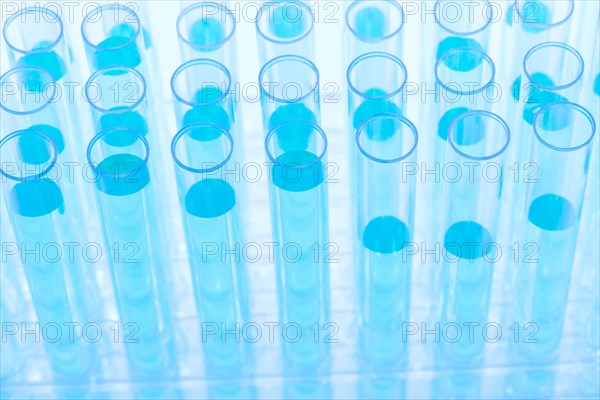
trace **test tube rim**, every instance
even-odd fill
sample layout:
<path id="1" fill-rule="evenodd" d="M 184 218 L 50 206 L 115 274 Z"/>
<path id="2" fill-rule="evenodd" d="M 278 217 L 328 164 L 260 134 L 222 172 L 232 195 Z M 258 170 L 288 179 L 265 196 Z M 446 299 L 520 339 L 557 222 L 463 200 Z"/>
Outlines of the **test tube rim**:
<path id="1" fill-rule="evenodd" d="M 147 92 L 146 81 L 143 75 L 137 69 L 124 65 L 119 65 L 115 64 L 106 66 L 94 71 L 86 83 L 84 89 L 85 100 L 89 103 L 92 108 L 104 114 L 119 114 L 134 110 L 137 107 L 144 101 Z M 106 71 L 114 70 L 116 69 L 121 69 L 133 74 L 139 79 L 142 85 L 142 92 L 136 102 L 130 106 L 116 110 L 106 109 L 98 106 L 90 100 L 88 91 L 95 78 Z"/>
<path id="2" fill-rule="evenodd" d="M 95 144 L 103 137 L 115 131 L 128 131 L 134 133 L 144 146 L 145 151 L 145 155 L 143 159 L 143 164 L 139 165 L 138 168 L 147 165 L 149 160 L 150 150 L 149 144 L 146 138 L 138 130 L 126 127 L 121 126 L 107 129 L 100 132 L 94 136 L 88 145 L 86 152 L 86 158 L 93 172 L 100 175 L 100 176 L 117 179 L 125 178 L 131 176 L 131 172 L 128 172 L 120 174 L 112 174 L 104 173 L 96 167 L 98 164 L 92 160 L 92 154 L 91 154 Z"/>
<path id="3" fill-rule="evenodd" d="M 40 67 L 32 66 L 19 66 L 9 70 L 0 77 L 0 85 L 4 80 L 5 78 L 13 74 L 22 70 L 28 70 L 35 71 L 47 77 L 53 89 L 52 94 L 48 100 L 42 105 L 32 110 L 28 111 L 19 111 L 13 110 L 6 108 L 4 102 L 0 102 L 0 109 L 14 115 L 31 115 L 41 111 L 47 107 L 55 100 L 57 93 L 57 86 L 56 82 L 50 73 L 46 70 Z"/>
<path id="4" fill-rule="evenodd" d="M 210 59 L 202 58 L 200 59 L 194 59 L 186 62 L 177 67 L 170 80 L 171 91 L 176 99 L 178 101 L 190 107 L 210 105 L 220 102 L 228 96 L 230 92 L 232 83 L 232 77 L 230 72 L 224 65 L 217 61 Z M 175 88 L 175 80 L 189 67 L 198 65 L 200 64 L 209 64 L 219 69 L 226 74 L 227 81 L 227 86 L 221 97 L 210 101 L 199 103 L 187 100 L 180 96 Z"/>
<path id="5" fill-rule="evenodd" d="M 517 14 L 521 19 L 523 23 L 534 27 L 547 29 L 555 27 L 560 25 L 568 21 L 572 17 L 575 8 L 575 4 L 574 0 L 568 0 L 569 4 L 571 5 L 570 10 L 566 17 L 561 20 L 557 22 L 548 24 L 540 23 L 534 23 L 526 22 L 526 17 L 521 14 L 517 5 L 519 2 L 519 0 L 515 0 L 513 4 L 514 9 Z"/>
<path id="6" fill-rule="evenodd" d="M 209 2 L 194 3 L 184 9 L 177 18 L 176 27 L 178 37 L 186 44 L 195 49 L 201 49 L 205 50 L 210 49 L 216 49 L 222 46 L 232 38 L 237 28 L 237 23 L 234 15 L 223 3 Z M 199 45 L 190 41 L 186 38 L 185 38 L 181 32 L 180 26 L 185 16 L 192 11 L 198 8 L 202 8 L 209 4 L 214 4 L 229 17 L 230 17 L 233 22 L 233 27 L 230 32 L 223 40 L 216 44 L 210 45 Z"/>
<path id="7" fill-rule="evenodd" d="M 574 48 L 565 43 L 549 41 L 534 45 L 526 54 L 523 61 L 523 70 L 528 81 L 534 83 L 538 88 L 549 90 L 561 90 L 570 88 L 579 82 L 583 76 L 585 67 L 585 63 L 580 53 Z M 549 85 L 536 81 L 530 73 L 527 68 L 528 61 L 535 52 L 547 47 L 558 47 L 574 55 L 579 64 L 579 70 L 574 80 L 566 84 L 553 86 L 554 85 Z"/>
<path id="8" fill-rule="evenodd" d="M 511 136 L 510 128 L 503 118 L 492 112 L 483 110 L 472 110 L 462 113 L 455 117 L 449 125 L 448 130 L 447 140 L 453 150 L 461 156 L 474 161 L 485 161 L 493 159 L 503 154 L 510 144 Z M 472 116 L 477 115 L 488 117 L 493 119 L 501 125 L 504 130 L 506 135 L 506 139 L 505 143 L 500 150 L 491 155 L 479 157 L 468 154 L 460 150 L 456 145 L 450 133 L 458 122 L 462 119 L 468 116 Z"/>
<path id="9" fill-rule="evenodd" d="M 325 132 L 319 125 L 310 121 L 299 119 L 292 119 L 281 123 L 272 128 L 266 136 L 264 143 L 267 156 L 274 165 L 283 166 L 287 165 L 277 160 L 271 153 L 269 149 L 269 144 L 276 131 L 287 125 L 296 124 L 303 124 L 311 126 L 321 137 L 323 141 L 323 150 L 319 156 L 309 163 L 300 165 L 294 164 L 294 168 L 304 169 L 312 167 L 321 161 L 326 155 L 328 147 L 328 140 Z"/>
<path id="10" fill-rule="evenodd" d="M 434 6 L 434 18 L 437 25 L 450 34 L 464 37 L 465 36 L 469 36 L 477 34 L 483 31 L 488 28 L 491 23 L 493 19 L 493 15 L 489 15 L 493 12 L 493 6 L 492 8 L 489 0 L 483 0 L 487 5 L 487 10 L 490 10 L 487 14 L 486 24 L 480 28 L 473 31 L 463 32 L 455 31 L 446 27 L 440 23 L 438 16 L 438 9 L 440 5 L 441 1 L 437 0 Z"/>
<path id="11" fill-rule="evenodd" d="M 7 20 L 3 27 L 3 36 L 5 42 L 10 49 L 16 52 L 27 55 L 32 54 L 39 54 L 47 52 L 55 47 L 60 43 L 64 36 L 64 26 L 62 20 L 58 14 L 46 7 L 40 5 L 33 7 L 27 7 L 18 11 Z M 59 33 L 57 38 L 53 42 L 42 48 L 33 50 L 26 50 L 20 49 L 15 46 L 9 41 L 7 32 L 8 28 L 13 21 L 25 13 L 39 13 L 44 12 L 51 16 L 55 19 L 59 26 Z"/>
<path id="12" fill-rule="evenodd" d="M 434 71 L 436 82 L 438 84 L 445 90 L 456 95 L 473 95 L 481 93 L 489 88 L 495 82 L 496 68 L 494 62 L 486 52 L 476 48 L 467 46 L 462 46 L 453 48 L 446 51 L 436 60 Z M 475 90 L 463 91 L 453 89 L 443 83 L 439 77 L 438 69 L 441 64 L 443 59 L 449 55 L 456 52 L 460 52 L 462 51 L 469 51 L 477 53 L 486 61 L 491 68 L 491 75 L 488 82 Z"/>
<path id="13" fill-rule="evenodd" d="M 85 15 L 80 28 L 83 40 L 87 44 L 93 48 L 108 51 L 112 51 L 124 48 L 134 43 L 137 39 L 141 31 L 141 21 L 137 12 L 123 4 L 113 3 L 111 4 L 106 4 L 96 7 Z M 91 18 L 106 9 L 114 10 L 116 8 L 130 12 L 129 16 L 134 16 L 135 30 L 134 35 L 130 38 L 126 42 L 116 46 L 106 47 L 100 47 L 89 40 L 86 34 L 86 27 L 88 23 L 92 23 Z"/>
<path id="14" fill-rule="evenodd" d="M 395 96 L 403 90 L 407 82 L 408 76 L 408 72 L 406 67 L 399 57 L 395 56 L 395 55 L 383 52 L 369 52 L 356 57 L 350 64 L 346 73 L 346 79 L 350 90 L 359 96 L 366 99 L 373 100 L 387 99 Z M 369 58 L 374 58 L 379 57 L 385 58 L 394 62 L 401 68 L 405 78 L 399 88 L 389 94 L 383 95 L 368 95 L 356 88 L 352 81 L 350 76 L 355 67 L 361 62 Z"/>
<path id="15" fill-rule="evenodd" d="M 234 142 L 230 132 L 219 124 L 211 122 L 197 122 L 187 125 L 179 130 L 171 142 L 171 154 L 175 163 L 185 171 L 197 174 L 211 173 L 217 171 L 228 163 L 233 156 Z M 182 137 L 190 130 L 198 127 L 211 127 L 216 129 L 226 136 L 230 146 L 227 157 L 220 163 L 213 167 L 200 169 L 191 167 L 182 162 L 176 155 L 176 150 L 177 144 Z"/>
<path id="16" fill-rule="evenodd" d="M 587 109 L 580 105 L 572 102 L 553 102 L 541 108 L 534 117 L 533 126 L 534 133 L 538 141 L 550 149 L 561 152 L 571 152 L 579 150 L 588 146 L 593 142 L 596 132 L 596 128 L 597 126 L 595 120 L 592 115 Z M 545 111 L 558 107 L 565 107 L 574 109 L 584 115 L 590 123 L 591 131 L 590 137 L 586 141 L 579 145 L 574 147 L 562 147 L 556 146 L 544 140 L 540 134 L 537 127 L 537 121 Z"/>
<path id="17" fill-rule="evenodd" d="M 364 0 L 354 0 L 348 7 L 345 14 L 345 18 L 346 26 L 354 36 L 358 37 L 361 41 L 365 42 L 374 43 L 379 43 L 384 41 L 390 39 L 400 33 L 400 32 L 404 26 L 404 21 L 405 15 L 402 6 L 394 0 L 380 0 L 383 2 L 388 3 L 392 5 L 399 10 L 401 18 L 401 22 L 397 29 L 390 33 L 384 36 L 376 38 L 367 37 L 358 33 L 351 25 L 349 21 L 349 16 L 352 10 L 357 7 L 359 3 L 369 2 Z"/>
<path id="18" fill-rule="evenodd" d="M 403 161 L 411 156 L 416 151 L 418 144 L 418 131 L 415 125 L 407 118 L 398 113 L 378 113 L 368 118 L 357 128 L 355 138 L 356 144 L 360 152 L 366 157 L 372 161 L 383 164 L 391 164 Z M 371 121 L 377 118 L 385 117 L 394 118 L 409 127 L 414 137 L 414 143 L 410 150 L 400 157 L 393 159 L 383 159 L 373 156 L 363 148 L 359 141 L 364 127 Z"/>
<path id="19" fill-rule="evenodd" d="M 274 4 L 281 4 L 277 1 L 267 1 L 262 5 L 257 13 L 255 23 L 257 30 L 258 34 L 266 40 L 273 43 L 278 44 L 287 45 L 299 42 L 308 36 L 314 29 L 315 19 L 311 9 L 306 4 L 299 0 L 292 0 L 289 2 L 294 2 L 307 11 L 310 16 L 311 20 L 310 28 L 304 33 L 298 37 L 291 40 L 279 40 L 268 37 L 261 29 L 259 21 L 260 21 L 265 9 L 272 6 Z"/>
<path id="20" fill-rule="evenodd" d="M 0 140 L 0 150 L 10 141 L 15 138 L 27 134 L 33 134 L 42 137 L 45 141 L 49 143 L 52 153 L 52 160 L 44 170 L 35 175 L 27 177 L 19 177 L 6 173 L 0 165 L 0 174 L 11 180 L 19 182 L 23 182 L 31 180 L 39 179 L 48 174 L 56 164 L 58 157 L 58 152 L 54 141 L 46 134 L 40 130 L 32 129 L 26 129 L 20 130 L 11 133 Z"/>
<path id="21" fill-rule="evenodd" d="M 320 85 L 320 74 L 318 69 L 313 62 L 306 58 L 298 55 L 286 54 L 274 58 L 267 62 L 259 71 L 258 82 L 261 94 L 267 96 L 268 99 L 275 102 L 292 104 L 300 102 L 306 99 L 317 91 Z M 285 60 L 295 60 L 300 62 L 309 67 L 315 74 L 316 78 L 313 89 L 309 91 L 306 95 L 294 100 L 283 99 L 270 94 L 264 87 L 263 83 L 263 79 L 268 69 L 274 65 Z"/>

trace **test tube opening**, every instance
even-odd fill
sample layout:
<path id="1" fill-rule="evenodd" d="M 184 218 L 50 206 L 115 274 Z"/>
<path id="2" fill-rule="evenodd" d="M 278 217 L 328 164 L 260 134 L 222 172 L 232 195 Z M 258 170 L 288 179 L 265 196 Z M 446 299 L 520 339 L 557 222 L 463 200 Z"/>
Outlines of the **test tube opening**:
<path id="1" fill-rule="evenodd" d="M 468 47 L 459 47 L 448 50 L 439 57 L 436 62 L 435 69 L 436 83 L 441 86 L 444 90 L 455 95 L 472 95 L 480 93 L 491 87 L 495 78 L 495 66 L 491 58 L 484 52 L 476 48 Z"/>
<path id="2" fill-rule="evenodd" d="M 231 75 L 227 68 L 217 61 L 206 59 L 197 59 L 185 63 L 176 70 L 171 79 L 171 88 L 175 97 L 179 102 L 192 107 L 213 105 L 224 101 L 230 91 L 232 83 Z"/>
<path id="3" fill-rule="evenodd" d="M 124 65 L 114 65 L 116 66 L 105 67 L 98 70 L 92 74 L 86 83 L 84 90 L 86 100 L 97 111 L 108 114 L 122 113 L 133 110 L 139 106 L 146 96 L 146 82 L 143 76 L 139 71 Z"/>
<path id="4" fill-rule="evenodd" d="M 55 101 L 57 93 L 57 86 L 55 80 L 49 72 L 42 68 L 30 66 L 24 66 L 15 68 L 10 70 L 0 77 L 0 108 L 8 113 L 18 115 L 27 115 L 34 114 L 42 110 Z"/>
<path id="5" fill-rule="evenodd" d="M 453 150 L 463 157 L 468 159 L 480 161 L 493 159 L 498 157 L 505 151 L 509 144 L 511 138 L 510 129 L 504 120 L 496 114 L 487 111 L 476 110 L 463 113 L 457 116 L 450 124 L 448 130 L 448 140 Z"/>
<path id="6" fill-rule="evenodd" d="M 566 102 L 557 102 L 544 106 L 536 115 L 534 121 L 534 133 L 538 141 L 547 147 L 553 150 L 563 152 L 569 152 L 578 150 L 588 146 L 593 141 L 596 131 L 596 123 L 593 117 L 589 111 L 577 104 Z"/>
<path id="7" fill-rule="evenodd" d="M 489 0 L 484 0 L 468 3 L 463 3 L 452 0 L 439 0 L 435 2 L 434 11 L 435 22 L 443 29 L 452 35 L 461 36 L 471 36 L 483 31 L 488 27 L 493 20 L 494 16 L 494 7 L 490 4 Z"/>
<path id="8" fill-rule="evenodd" d="M 356 143 L 362 155 L 375 162 L 380 163 L 397 163 L 410 157 L 416 149 L 418 141 L 417 129 L 410 121 L 399 114 L 387 113 L 383 114 L 376 114 L 365 121 L 358 129 L 356 135 Z"/>
<path id="9" fill-rule="evenodd" d="M 222 46 L 232 38 L 235 32 L 236 26 L 235 15 L 223 4 L 208 2 L 201 2 L 203 3 L 194 4 L 184 9 L 177 19 L 177 32 L 179 37 L 182 41 L 196 50 L 208 52 L 216 49 Z"/>
<path id="10" fill-rule="evenodd" d="M 528 80 L 541 89 L 555 91 L 565 89 L 572 87 L 581 81 L 584 69 L 584 62 L 582 57 L 577 50 L 566 44 L 557 42 L 546 42 L 537 45 L 530 49 L 524 58 L 523 65 L 524 72 Z M 553 65 L 562 67 L 554 69 L 547 67 Z"/>
<path id="11" fill-rule="evenodd" d="M 314 16 L 310 7 L 300 0 L 291 0 L 282 2 L 266 2 L 259 10 L 256 17 L 256 24 L 259 35 L 268 41 L 280 44 L 289 44 L 297 42 L 308 36 L 310 32 L 314 29 Z"/>
<path id="12" fill-rule="evenodd" d="M 171 152 L 174 160 L 179 167 L 189 172 L 202 174 L 216 171 L 223 167 L 232 157 L 234 144 L 230 133 L 218 124 L 207 122 L 199 122 L 187 126 L 180 130 L 174 138 L 171 144 Z"/>
<path id="13" fill-rule="evenodd" d="M 319 102 L 317 95 L 319 87 L 319 73 L 317 67 L 310 61 L 304 57 L 292 55 L 286 55 L 275 58 L 264 65 L 259 74 L 259 83 L 262 94 L 272 101 L 279 103 L 296 103 L 309 98 L 311 95 L 315 95 L 315 102 Z"/>
<path id="14" fill-rule="evenodd" d="M 55 165 L 58 157 L 58 152 L 54 143 L 51 138 L 41 131 L 28 129 L 14 132 L 0 140 L 0 151 L 2 155 L 2 159 L 0 165 L 0 173 L 7 178 L 13 181 L 19 182 L 32 181 L 38 181 L 49 173 Z"/>
<path id="15" fill-rule="evenodd" d="M 525 1 L 515 1 L 513 6 L 516 11 L 516 16 L 517 20 L 523 23 L 526 31 L 535 33 L 547 29 L 553 28 L 567 22 L 573 14 L 575 6 L 574 0 L 559 1 L 545 0 L 527 0 Z"/>
<path id="16" fill-rule="evenodd" d="M 61 19 L 55 12 L 45 7 L 38 6 L 21 9 L 11 16 L 6 22 L 3 28 L 3 35 L 8 47 L 12 50 L 24 54 L 38 54 L 48 52 L 54 48 L 63 39 L 63 24 Z"/>
<path id="17" fill-rule="evenodd" d="M 371 1 L 359 0 L 352 3 L 348 8 L 346 14 L 346 24 L 351 33 L 361 41 L 366 42 L 380 42 L 392 38 L 400 32 L 404 24 L 404 13 L 400 4 L 394 1 L 387 0 L 377 1 Z"/>

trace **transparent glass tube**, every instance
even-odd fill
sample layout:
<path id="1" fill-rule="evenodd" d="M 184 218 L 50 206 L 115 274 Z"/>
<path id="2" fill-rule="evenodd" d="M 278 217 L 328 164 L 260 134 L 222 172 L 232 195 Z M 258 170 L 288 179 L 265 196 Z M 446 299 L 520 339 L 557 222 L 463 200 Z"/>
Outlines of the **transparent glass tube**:
<path id="1" fill-rule="evenodd" d="M 94 181 L 106 247 L 111 249 L 109 262 L 120 320 L 124 330 L 135 333 L 135 341 L 124 343 L 128 362 L 135 379 L 146 379 L 167 374 L 175 369 L 174 339 L 165 292 L 165 273 L 168 265 L 156 245 L 162 242 L 161 231 L 152 227 L 160 214 L 156 206 L 156 195 L 157 185 L 151 173 L 148 141 L 141 133 L 126 127 L 114 127 L 103 131 L 93 138 L 87 149 L 87 158 L 95 177 Z"/>
<path id="2" fill-rule="evenodd" d="M 145 56 L 145 46 L 140 19 L 137 13 L 128 6 L 114 3 L 92 8 L 83 19 L 81 29 L 89 65 L 92 71 L 113 65 L 121 65 L 146 71 Z"/>
<path id="3" fill-rule="evenodd" d="M 384 368 L 406 361 L 406 343 L 401 339 L 403 322 L 409 321 L 412 253 L 414 255 L 414 219 L 416 184 L 416 174 L 409 175 L 405 172 L 416 168 L 418 135 L 414 125 L 399 114 L 388 113 L 371 116 L 356 131 L 354 151 L 355 176 L 361 190 L 357 192 L 357 225 L 360 231 L 356 257 L 358 269 L 360 322 L 361 326 L 361 352 L 366 364 L 374 368 Z"/>
<path id="4" fill-rule="evenodd" d="M 212 59 L 226 66 L 230 71 L 234 71 L 237 59 L 235 34 L 236 28 L 236 17 L 223 3 L 211 2 L 199 2 L 186 7 L 180 14 L 177 20 L 177 33 L 179 38 L 180 50 L 184 61 L 202 58 Z"/>
<path id="5" fill-rule="evenodd" d="M 0 153 L 2 157 L 0 168 L 3 195 L 16 240 L 21 246 L 21 258 L 38 321 L 42 327 L 51 324 L 61 327 L 73 324 L 74 336 L 62 335 L 56 340 L 44 340 L 44 346 L 56 383 L 88 384 L 95 365 L 95 352 L 92 345 L 83 340 L 82 329 L 90 320 L 89 284 L 78 260 L 64 257 L 57 259 L 40 254 L 37 249 L 44 246 L 60 246 L 66 243 L 81 243 L 71 229 L 71 205 L 72 200 L 64 196 L 57 167 L 58 152 L 52 140 L 42 132 L 30 129 L 12 132 L 0 141 Z M 65 388 L 66 392 L 79 390 Z"/>
<path id="6" fill-rule="evenodd" d="M 261 65 L 278 56 L 289 54 L 301 56 L 314 62 L 314 48 L 315 44 L 314 33 L 315 18 L 311 9 L 307 4 L 299 0 L 287 0 L 285 1 L 266 1 L 259 10 L 256 19 L 257 36 L 259 51 L 259 61 Z"/>
<path id="7" fill-rule="evenodd" d="M 294 55 L 285 55 L 273 59 L 263 66 L 259 74 L 259 82 L 261 94 L 261 102 L 264 128 L 267 133 L 272 130 L 279 124 L 294 120 L 302 120 L 319 125 L 321 119 L 320 108 L 319 73 L 317 67 L 310 61 L 302 57 Z"/>
<path id="8" fill-rule="evenodd" d="M 6 43 L 10 62 L 12 67 L 20 67 L 29 66 L 42 68 L 48 71 L 55 81 L 61 80 L 71 70 L 72 58 L 64 34 L 64 27 L 61 19 L 54 11 L 38 5 L 34 7 L 23 8 L 9 18 L 3 26 L 3 36 Z"/>
<path id="9" fill-rule="evenodd" d="M 535 359 L 549 357 L 555 354 L 560 342 L 579 224 L 589 168 L 589 160 L 596 124 L 591 114 L 581 106 L 566 102 L 556 102 L 543 107 L 536 115 L 534 121 L 535 138 L 531 158 L 538 168 L 536 181 L 528 185 L 526 208 L 527 219 L 521 237 L 522 244 L 528 244 L 535 249 L 535 257 L 523 259 L 518 266 L 516 283 L 514 291 L 517 321 L 521 323 L 521 329 L 526 330 L 525 322 L 537 326 L 536 343 L 518 343 L 519 352 Z"/>
<path id="10" fill-rule="evenodd" d="M 298 341 L 285 340 L 282 344 L 286 369 L 297 370 L 314 373 L 326 367 L 324 363 L 328 353 L 328 344 L 321 340 L 314 340 L 314 329 L 326 329 L 329 322 L 329 296 L 328 237 L 328 203 L 326 173 L 327 138 L 323 130 L 315 123 L 299 120 L 281 123 L 267 134 L 265 145 L 270 167 L 270 204 L 275 254 L 275 260 L 281 325 L 294 326 L 298 332 L 305 332 L 300 336 L 289 334 Z"/>
<path id="11" fill-rule="evenodd" d="M 402 52 L 402 31 L 405 16 L 401 5 L 397 1 L 383 0 L 368 1 L 364 0 L 354 0 L 347 9 L 345 16 L 345 27 L 347 31 L 344 37 L 345 43 L 346 59 L 350 61 L 362 54 L 373 52 L 382 52 L 400 56 Z"/>
<path id="12" fill-rule="evenodd" d="M 222 127 L 210 122 L 201 122 L 188 125 L 178 132 L 170 146 L 175 168 L 189 260 L 200 327 L 203 337 L 202 344 L 207 374 L 211 376 L 236 377 L 249 372 L 250 355 L 246 340 L 238 341 L 235 334 L 221 335 L 225 330 L 238 333 L 249 320 L 248 302 L 245 273 L 245 262 L 240 251 L 243 245 L 239 197 L 235 175 L 227 172 L 227 166 L 236 162 L 233 156 L 234 143 L 231 135 Z"/>

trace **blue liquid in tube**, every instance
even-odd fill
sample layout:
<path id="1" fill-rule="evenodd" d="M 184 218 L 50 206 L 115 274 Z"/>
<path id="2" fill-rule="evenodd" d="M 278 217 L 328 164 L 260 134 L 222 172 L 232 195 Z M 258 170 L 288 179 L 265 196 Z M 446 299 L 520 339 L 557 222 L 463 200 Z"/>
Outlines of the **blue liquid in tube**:
<path id="1" fill-rule="evenodd" d="M 207 52 L 212 51 L 218 44 L 223 42 L 226 36 L 224 25 L 222 22 L 214 18 L 206 17 L 202 17 L 202 18 L 193 23 L 190 29 L 189 36 L 189 40 L 196 45 L 199 45 L 198 50 Z"/>
<path id="2" fill-rule="evenodd" d="M 274 9 L 269 21 L 269 29 L 274 36 L 283 39 L 291 39 L 301 35 L 304 31 L 306 26 L 309 22 L 308 17 L 304 13 L 304 9 L 290 1 L 289 3 L 278 6 Z"/>
<path id="3" fill-rule="evenodd" d="M 112 65 L 122 65 L 133 68 L 137 67 L 141 62 L 141 56 L 135 40 L 133 40 L 135 34 L 135 30 L 127 24 L 118 24 L 111 29 L 109 37 L 98 44 L 94 52 L 94 60 L 95 68 L 98 69 Z"/>
<path id="4" fill-rule="evenodd" d="M 375 7 L 366 7 L 357 12 L 354 28 L 358 34 L 366 38 L 373 39 L 381 38 L 385 35 L 387 22 L 387 18 L 381 10 Z"/>
<path id="5" fill-rule="evenodd" d="M 65 62 L 59 54 L 54 51 L 47 51 L 49 52 L 33 53 L 25 55 L 19 59 L 15 66 L 15 67 L 22 66 L 34 66 L 42 68 L 49 72 L 54 80 L 57 81 L 65 75 L 67 71 Z M 32 51 L 42 49 L 50 45 L 51 43 L 44 41 L 33 47 Z M 32 76 L 32 82 L 40 82 L 40 77 Z M 39 90 L 44 90 L 42 86 Z M 37 74 L 32 73 L 32 75 L 37 75 Z"/>

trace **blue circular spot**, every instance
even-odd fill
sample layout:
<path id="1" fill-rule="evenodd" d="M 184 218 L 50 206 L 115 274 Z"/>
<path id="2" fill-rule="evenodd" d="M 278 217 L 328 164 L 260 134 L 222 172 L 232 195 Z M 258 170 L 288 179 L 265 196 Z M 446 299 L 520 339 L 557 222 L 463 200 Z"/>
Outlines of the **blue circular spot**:
<path id="1" fill-rule="evenodd" d="M 363 245 L 368 249 L 374 252 L 385 254 L 389 254 L 400 251 L 409 243 L 410 237 L 409 229 L 403 221 L 391 216 L 381 216 L 370 221 L 366 227 L 363 234 Z"/>
<path id="2" fill-rule="evenodd" d="M 529 208 L 528 219 L 535 225 L 543 230 L 552 231 L 556 231 L 568 229 L 575 225 L 576 218 L 576 213 L 574 208 L 566 198 L 555 194 L 545 194 L 534 199 Z"/>
<path id="3" fill-rule="evenodd" d="M 27 180 L 16 184 L 12 189 L 9 195 L 8 204 L 12 211 L 24 217 L 38 217 L 49 214 L 58 209 L 61 214 L 64 213 L 64 200 L 60 187 L 53 181 L 46 178 Z"/>
<path id="4" fill-rule="evenodd" d="M 537 113 L 545 106 L 555 102 L 568 102 L 568 99 L 559 94 L 536 87 L 535 92 L 525 101 L 525 105 L 523 113 L 523 117 L 528 124 L 533 125 Z M 542 128 L 550 131 L 563 129 L 569 126 L 572 121 L 572 113 L 570 109 L 562 108 L 555 108 L 545 113 L 541 121 Z"/>
<path id="5" fill-rule="evenodd" d="M 282 154 L 277 158 L 277 163 L 274 164 L 272 170 L 272 180 L 275 185 L 284 190 L 294 192 L 300 192 L 312 189 L 320 185 L 324 179 L 324 168 L 321 161 L 315 161 L 318 157 L 313 153 L 306 151 L 290 151 Z"/>
<path id="6" fill-rule="evenodd" d="M 385 37 L 385 32 L 387 19 L 383 12 L 379 9 L 375 7 L 366 7 L 357 12 L 355 19 L 355 31 L 360 35 L 367 38 L 374 39 Z"/>
<path id="7" fill-rule="evenodd" d="M 219 125 L 226 130 L 230 131 L 231 123 L 228 113 L 220 105 L 207 105 L 205 106 L 198 106 L 189 110 L 184 114 L 183 121 L 183 126 L 187 126 L 194 123 L 211 122 Z M 221 131 L 211 126 L 201 126 L 192 128 L 189 134 L 194 140 L 203 141 L 209 141 L 217 139 L 221 135 Z"/>
<path id="8" fill-rule="evenodd" d="M 137 67 L 141 62 L 141 58 L 135 40 L 128 44 L 127 44 L 131 39 L 130 33 L 127 30 L 127 28 L 119 28 L 124 31 L 109 37 L 97 45 L 97 50 L 95 51 L 94 64 L 95 68 L 98 69 L 112 65 L 124 65 L 133 68 Z M 112 29 L 115 30 L 120 25 L 117 25 Z M 117 73 L 116 71 L 112 73 Z"/>
<path id="9" fill-rule="evenodd" d="M 285 128 L 285 132 L 277 135 L 278 145 L 283 151 L 290 151 L 308 148 L 309 138 L 314 129 L 310 124 L 290 124 Z M 269 120 L 269 130 L 273 129 L 278 125 L 293 120 L 300 120 L 317 123 L 316 117 L 312 111 L 302 103 L 294 103 L 281 106 L 274 111 Z"/>
<path id="10" fill-rule="evenodd" d="M 187 212 L 197 217 L 204 218 L 215 218 L 225 214 L 231 210 L 236 205 L 236 198 L 234 189 L 226 182 L 220 179 L 206 179 L 196 183 L 190 187 L 185 198 L 185 203 Z"/>
<path id="11" fill-rule="evenodd" d="M 522 21 L 521 22 L 524 30 L 529 33 L 538 33 L 548 28 L 537 26 L 551 23 L 550 11 L 546 5 L 538 0 L 528 0 L 523 3 L 521 11 L 522 17 Z"/>
<path id="12" fill-rule="evenodd" d="M 203 17 L 192 24 L 189 35 L 190 41 L 196 45 L 206 47 L 213 47 L 223 42 L 226 36 L 224 25 L 218 19 L 207 17 Z M 213 49 L 207 49 L 204 51 L 210 51 Z"/>
<path id="13" fill-rule="evenodd" d="M 473 70 L 483 62 L 483 56 L 479 54 L 460 52 L 445 57 L 443 63 L 449 68 L 455 71 L 466 72 Z M 437 53 L 437 59 L 439 60 L 444 53 L 453 49 L 464 47 L 469 47 L 478 50 L 483 50 L 482 46 L 474 39 L 457 37 L 449 37 L 439 42 Z"/>
<path id="14" fill-rule="evenodd" d="M 462 221 L 452 225 L 446 232 L 444 239 L 444 248 L 450 253 L 462 259 L 474 260 L 482 257 L 494 249 L 487 245 L 492 242 L 491 234 L 481 225 L 473 221 Z"/>
<path id="15" fill-rule="evenodd" d="M 367 99 L 360 104 L 355 111 L 353 117 L 353 126 L 356 130 L 366 121 L 373 116 L 382 113 L 389 113 L 402 114 L 401 109 L 393 102 L 387 99 Z M 394 134 L 397 124 L 395 120 L 388 118 L 374 129 L 374 126 L 367 126 L 367 134 L 370 139 L 377 140 L 386 140 Z M 369 97 L 381 97 L 386 96 L 386 92 L 379 89 L 369 89 L 364 94 Z"/>
<path id="16" fill-rule="evenodd" d="M 108 157 L 101 162 L 96 167 L 98 171 L 96 185 L 99 190 L 109 195 L 116 196 L 127 196 L 138 192 L 148 185 L 150 179 L 147 164 L 140 158 L 135 155 L 129 154 L 116 154 Z"/>
<path id="17" fill-rule="evenodd" d="M 47 52 L 28 54 L 20 58 L 16 64 L 16 66 L 34 66 L 42 68 L 48 72 L 56 82 L 66 74 L 66 65 L 63 59 L 54 51 L 47 51 Z M 28 71 L 27 74 L 31 76 L 26 77 L 25 81 L 27 89 L 31 91 L 41 91 L 46 89 L 42 83 L 42 78 L 40 73 L 36 71 Z M 36 50 L 44 48 L 52 43 L 44 41 L 39 43 L 32 50 Z"/>
<path id="18" fill-rule="evenodd" d="M 270 19 L 269 29 L 274 36 L 284 39 L 290 39 L 298 36 L 302 34 L 307 23 L 304 9 L 298 5 L 291 3 L 284 4 L 274 9 L 273 14 Z"/>

